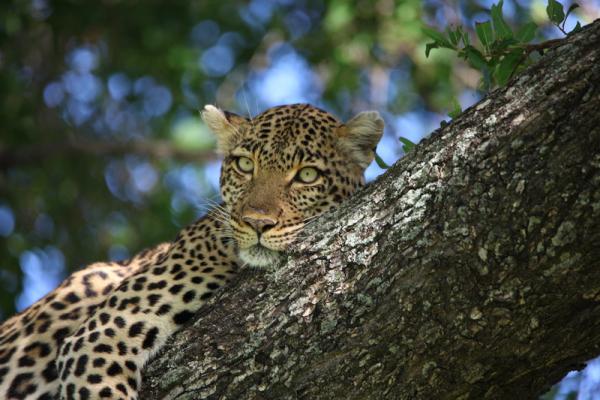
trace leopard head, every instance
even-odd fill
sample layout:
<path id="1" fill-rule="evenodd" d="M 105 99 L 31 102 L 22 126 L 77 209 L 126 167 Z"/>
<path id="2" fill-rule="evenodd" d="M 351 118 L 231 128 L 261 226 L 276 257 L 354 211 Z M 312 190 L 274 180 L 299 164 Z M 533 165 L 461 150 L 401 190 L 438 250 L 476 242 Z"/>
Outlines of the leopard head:
<path id="1" fill-rule="evenodd" d="M 202 112 L 203 119 L 216 136 L 218 150 L 224 157 L 220 176 L 221 194 L 228 215 L 229 223 L 241 260 L 250 266 L 265 267 L 276 265 L 281 255 L 292 242 L 298 238 L 302 230 L 313 218 L 338 205 L 364 184 L 364 170 L 374 158 L 374 150 L 383 132 L 384 124 L 379 114 L 373 111 L 360 113 L 346 123 L 342 123 L 329 113 L 307 104 L 294 104 L 270 108 L 251 120 L 207 105 Z"/>

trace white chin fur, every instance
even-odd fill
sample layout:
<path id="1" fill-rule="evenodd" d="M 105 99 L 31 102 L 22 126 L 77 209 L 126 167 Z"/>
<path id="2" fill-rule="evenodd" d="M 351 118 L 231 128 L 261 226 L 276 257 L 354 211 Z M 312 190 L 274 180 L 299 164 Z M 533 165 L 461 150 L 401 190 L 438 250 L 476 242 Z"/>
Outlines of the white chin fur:
<path id="1" fill-rule="evenodd" d="M 278 264 L 281 259 L 281 253 L 271 250 L 259 245 L 244 249 L 240 249 L 239 254 L 240 259 L 245 263 L 250 266 L 261 268 L 274 268 Z"/>

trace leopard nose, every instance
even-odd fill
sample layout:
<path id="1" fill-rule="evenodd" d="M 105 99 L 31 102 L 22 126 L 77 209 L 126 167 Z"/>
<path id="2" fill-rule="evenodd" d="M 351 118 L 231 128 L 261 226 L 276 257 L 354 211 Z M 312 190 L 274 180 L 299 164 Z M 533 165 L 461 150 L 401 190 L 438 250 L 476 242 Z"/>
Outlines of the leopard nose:
<path id="1" fill-rule="evenodd" d="M 267 216 L 262 216 L 258 217 L 252 216 L 245 216 L 241 219 L 247 223 L 258 233 L 263 233 L 277 224 L 277 220 Z"/>

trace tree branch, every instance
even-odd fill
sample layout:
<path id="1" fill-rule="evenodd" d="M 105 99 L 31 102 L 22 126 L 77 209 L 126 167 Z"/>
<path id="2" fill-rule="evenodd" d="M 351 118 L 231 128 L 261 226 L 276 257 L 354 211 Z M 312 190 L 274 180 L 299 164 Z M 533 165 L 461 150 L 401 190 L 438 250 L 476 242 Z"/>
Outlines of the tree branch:
<path id="1" fill-rule="evenodd" d="M 11 149 L 0 147 L 0 170 L 20 165 L 26 165 L 42 163 L 49 158 L 72 156 L 116 156 L 130 154 L 134 154 L 156 159 L 171 159 L 196 162 L 216 159 L 214 153 L 209 151 L 193 151 L 176 148 L 170 142 L 157 140 L 149 141 L 145 140 L 127 141 L 103 141 L 78 138 L 56 143 L 44 143 Z"/>
<path id="2" fill-rule="evenodd" d="M 174 337 L 147 369 L 141 399 L 423 399 L 536 398 L 569 371 L 600 353 L 600 111 L 600 22 L 596 22 L 549 51 L 540 61 L 422 143 L 373 184 L 336 211 L 324 216 L 285 264 L 272 274 L 243 270 L 238 280 L 199 312 L 197 321 Z"/>

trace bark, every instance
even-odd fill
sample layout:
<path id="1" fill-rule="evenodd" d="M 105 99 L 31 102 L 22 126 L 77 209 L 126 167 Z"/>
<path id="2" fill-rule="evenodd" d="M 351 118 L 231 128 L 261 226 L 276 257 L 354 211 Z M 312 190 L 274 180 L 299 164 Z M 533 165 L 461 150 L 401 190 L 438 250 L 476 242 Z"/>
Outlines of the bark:
<path id="1" fill-rule="evenodd" d="M 146 370 L 142 399 L 425 399 L 536 398 L 567 373 L 600 353 L 600 20 L 595 22 L 550 51 L 537 63 L 426 140 L 345 205 L 323 217 L 276 272 L 243 270 L 236 282 L 200 311 L 196 322 L 175 336 Z"/>

